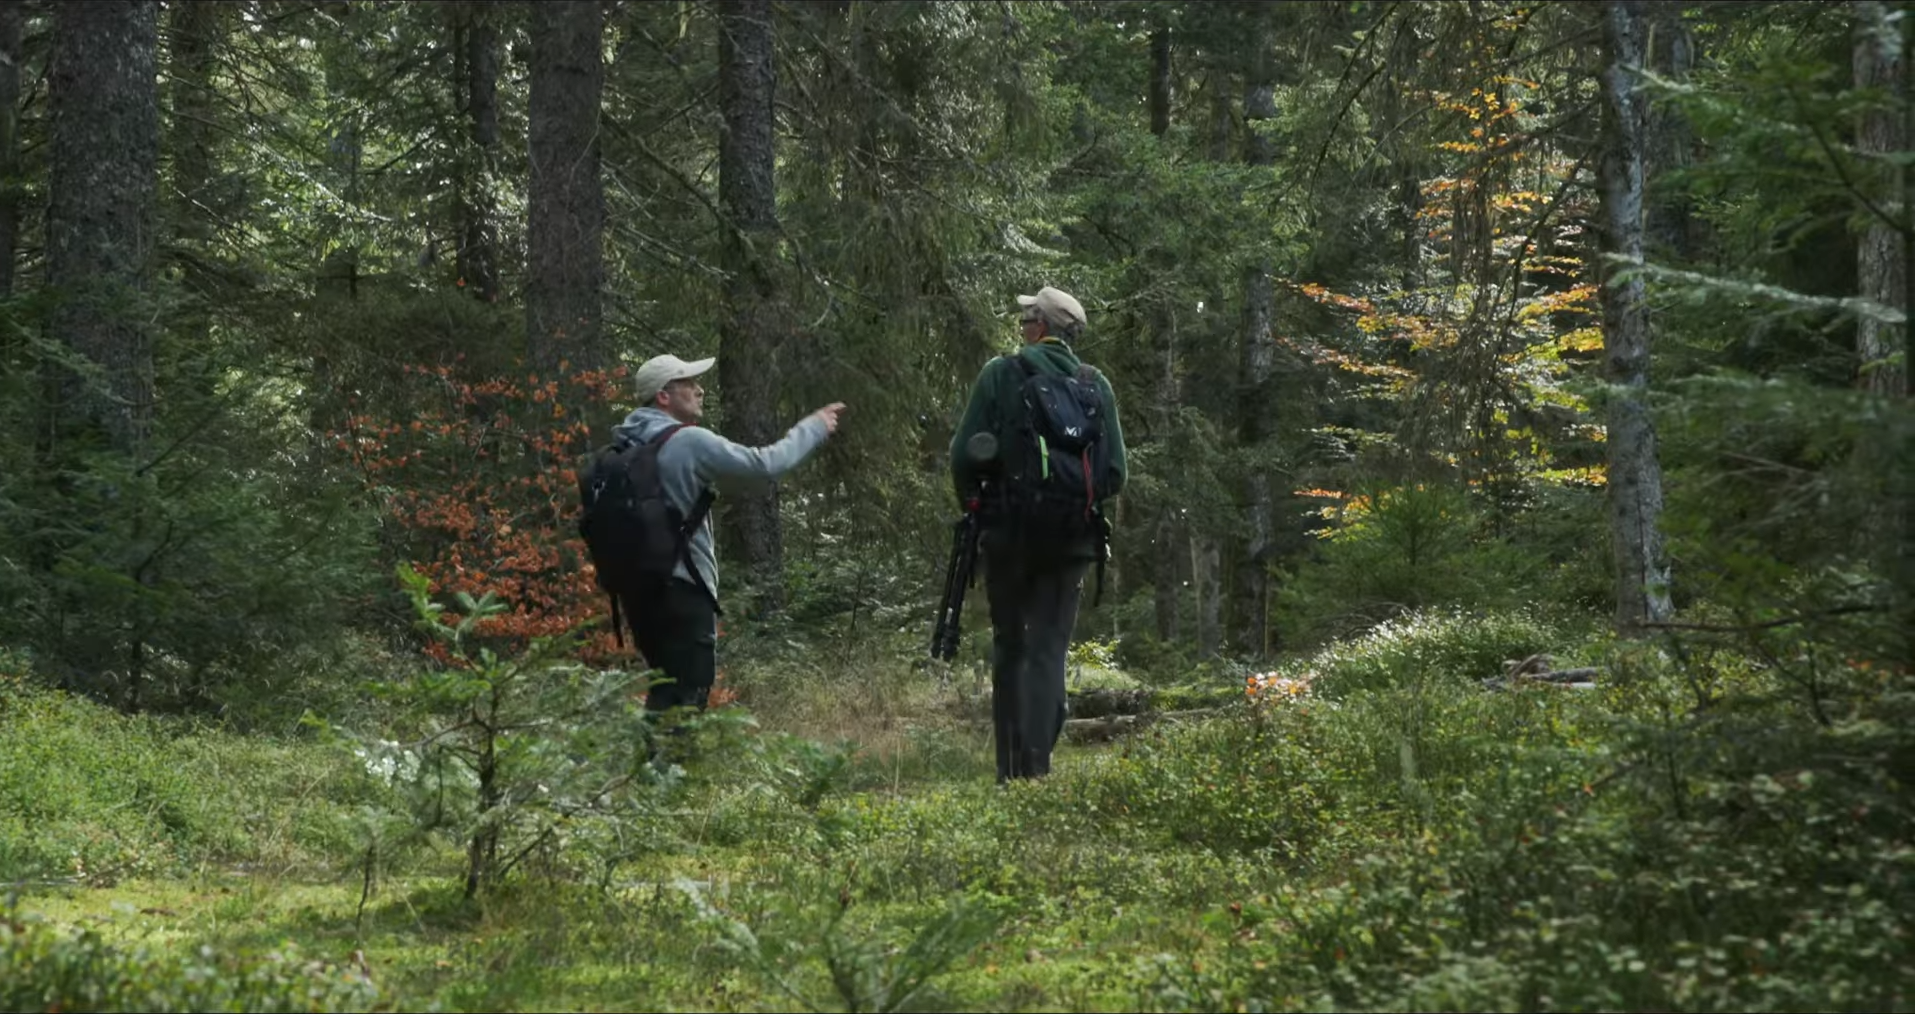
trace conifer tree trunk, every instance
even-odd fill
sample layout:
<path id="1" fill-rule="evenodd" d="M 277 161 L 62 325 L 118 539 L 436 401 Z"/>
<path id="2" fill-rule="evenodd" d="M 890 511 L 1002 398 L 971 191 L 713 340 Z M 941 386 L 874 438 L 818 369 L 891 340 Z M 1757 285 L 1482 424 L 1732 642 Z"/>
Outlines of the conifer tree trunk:
<path id="1" fill-rule="evenodd" d="M 1172 42 L 1171 29 L 1166 26 L 1157 26 L 1150 34 L 1151 56 L 1151 68 L 1148 96 L 1151 132 L 1160 139 L 1167 133 L 1170 125 L 1170 110 L 1172 95 Z"/>
<path id="2" fill-rule="evenodd" d="M 458 40 L 460 52 L 458 86 L 463 89 L 469 132 L 467 154 L 460 162 L 458 274 L 469 294 L 484 302 L 496 302 L 499 294 L 498 260 L 493 179 L 499 145 L 497 89 L 499 69 L 499 41 L 490 6 L 482 4 L 466 8 Z"/>
<path id="3" fill-rule="evenodd" d="M 1907 54 L 1906 8 L 1896 20 L 1889 15 L 1896 6 L 1874 0 L 1856 0 L 1850 5 L 1854 20 L 1853 74 L 1855 87 L 1886 92 L 1892 101 L 1864 113 L 1857 127 L 1857 150 L 1871 159 L 1872 203 L 1858 246 L 1858 289 L 1862 298 L 1906 312 L 1915 302 L 1915 220 L 1910 217 L 1909 198 L 1915 191 L 1915 171 L 1905 162 L 1910 141 L 1915 138 L 1915 102 L 1911 102 L 1910 76 L 1915 70 Z M 1903 425 L 1899 441 L 1885 433 L 1858 448 L 1862 466 L 1888 475 L 1886 499 L 1867 521 L 1867 541 L 1878 564 L 1893 583 L 1904 665 L 1915 665 L 1915 470 L 1908 466 L 1914 448 Z M 1863 318 L 1858 324 L 1859 386 L 1880 398 L 1906 399 L 1910 393 L 1907 326 Z M 1898 363 L 1891 359 L 1899 352 L 1905 357 Z"/>
<path id="4" fill-rule="evenodd" d="M 1669 186 L 1647 195 L 1645 214 L 1646 243 L 1652 258 L 1661 256 L 1687 261 L 1693 254 L 1693 205 L 1687 187 Z M 1687 81 L 1694 65 L 1695 37 L 1681 4 L 1659 4 L 1652 7 L 1654 47 L 1646 56 L 1659 74 L 1677 83 Z M 1689 166 L 1694 135 L 1686 118 L 1677 110 L 1665 106 L 1650 110 L 1646 115 L 1647 128 L 1646 178 L 1652 181 Z"/>
<path id="5" fill-rule="evenodd" d="M 1155 632 L 1159 640 L 1168 644 L 1180 638 L 1181 574 L 1184 556 L 1179 497 L 1166 497 L 1157 517 L 1153 539 L 1153 599 Z M 1177 372 L 1176 325 L 1175 309 L 1163 298 L 1157 298 L 1147 307 L 1148 320 L 1159 351 L 1156 439 L 1167 443 L 1172 440 L 1181 395 Z M 1159 26 L 1151 33 L 1151 64 L 1148 99 L 1151 130 L 1161 143 L 1170 128 L 1172 92 L 1172 39 L 1170 27 Z M 1168 262 L 1169 254 L 1159 251 L 1159 257 Z"/>
<path id="6" fill-rule="evenodd" d="M 784 327 L 776 279 L 777 218 L 774 175 L 774 70 L 771 12 L 769 0 L 724 0 L 719 5 L 719 97 L 723 124 L 719 147 L 719 201 L 723 224 L 724 302 L 720 317 L 719 375 L 727 436 L 754 447 L 775 441 L 780 435 L 777 416 L 776 352 Z M 782 607 L 782 534 L 776 485 L 762 492 L 732 497 L 725 519 L 731 541 L 746 569 L 757 612 Z"/>
<path id="7" fill-rule="evenodd" d="M 1407 129 L 1404 121 L 1407 114 L 1403 97 L 1410 84 L 1402 77 L 1413 73 L 1419 49 L 1414 15 L 1398 18 L 1388 59 L 1389 74 L 1382 93 L 1383 118 L 1378 125 L 1379 142 L 1387 141 L 1392 152 L 1395 176 L 1392 215 L 1399 232 L 1401 280 L 1404 291 L 1413 292 L 1424 285 L 1423 256 L 1425 225 L 1422 220 L 1422 151 Z"/>
<path id="8" fill-rule="evenodd" d="M 528 358 L 542 377 L 594 368 L 605 364 L 602 328 L 602 290 L 605 280 L 603 241 L 605 213 L 600 164 L 600 108 L 603 78 L 601 44 L 604 14 L 597 0 L 549 0 L 531 6 L 528 158 L 530 168 L 526 290 Z"/>
<path id="9" fill-rule="evenodd" d="M 1153 600 L 1156 633 L 1160 641 L 1171 642 L 1180 637 L 1181 570 L 1184 555 L 1180 549 L 1184 540 L 1183 510 L 1181 497 L 1165 496 L 1157 518 L 1153 540 L 1155 550 Z M 1177 368 L 1175 316 L 1171 308 L 1160 303 L 1150 308 L 1150 318 L 1160 352 L 1157 403 L 1158 418 L 1155 439 L 1170 445 L 1173 439 L 1181 397 Z"/>
<path id="10" fill-rule="evenodd" d="M 47 283 L 55 299 L 48 332 L 103 370 L 104 384 L 89 383 L 71 372 L 59 384 L 60 411 L 68 420 L 102 428 L 111 447 L 129 455 L 136 453 L 149 432 L 153 409 L 152 337 L 145 308 L 152 269 L 159 135 L 156 65 L 157 3 L 104 0 L 97 3 L 56 4 L 52 9 L 54 38 L 49 77 L 51 168 L 47 216 Z"/>
<path id="11" fill-rule="evenodd" d="M 1252 454 L 1260 453 L 1268 438 L 1272 371 L 1275 351 L 1273 332 L 1275 303 L 1271 266 L 1267 258 L 1259 256 L 1243 269 L 1244 316 L 1240 345 L 1238 430 L 1241 447 Z M 1234 599 L 1235 641 L 1240 650 L 1255 656 L 1266 649 L 1268 563 L 1273 547 L 1270 477 L 1266 468 L 1254 464 L 1245 470 L 1243 498 L 1248 534 L 1235 559 Z M 1275 164 L 1275 145 L 1259 131 L 1276 116 L 1268 31 L 1264 19 L 1259 17 L 1249 56 L 1243 104 L 1246 127 L 1244 162 L 1254 169 L 1265 169 Z"/>
<path id="12" fill-rule="evenodd" d="M 116 515 L 106 528 L 126 540 L 94 558 L 134 585 L 151 585 L 155 551 L 147 541 L 149 478 L 137 469 L 146 454 L 154 416 L 154 371 L 150 292 L 158 198 L 159 125 L 157 3 L 116 1 L 54 5 L 52 11 L 53 42 L 48 71 L 50 170 L 46 224 L 46 284 L 52 299 L 46 332 L 94 371 L 50 366 L 48 416 L 42 452 L 53 467 L 78 468 L 75 451 L 101 444 L 119 459 L 99 472 L 113 491 L 101 504 Z M 140 598 L 125 595 L 113 610 L 92 594 L 70 598 L 61 605 L 90 628 L 55 632 L 60 645 L 50 662 L 68 686 L 134 706 L 144 664 L 148 620 Z"/>
<path id="13" fill-rule="evenodd" d="M 1223 647 L 1223 577 L 1222 554 L 1218 536 L 1199 527 L 1192 530 L 1190 536 L 1190 570 L 1195 602 L 1196 633 L 1199 657 L 1215 658 Z M 1227 89 L 1229 77 L 1221 68 L 1212 67 L 1208 73 L 1207 87 L 1211 94 L 1208 153 L 1211 161 L 1222 162 L 1229 160 L 1232 131 L 1231 103 Z M 1212 291 L 1207 302 L 1214 311 L 1225 304 L 1221 291 Z M 1216 334 L 1215 339 L 1228 340 L 1224 334 Z"/>
<path id="14" fill-rule="evenodd" d="M 25 4 L 20 0 L 0 0 L 0 298 L 12 295 L 19 215 L 19 145 L 20 65 L 23 58 L 22 42 Z"/>
<path id="15" fill-rule="evenodd" d="M 183 347 L 202 348 L 211 330 L 210 299 L 213 280 L 207 268 L 208 248 L 213 235 L 211 214 L 217 96 L 214 92 L 215 51 L 223 33 L 228 6 L 215 3 L 176 4 L 169 8 L 170 76 L 168 87 L 171 116 L 167 139 L 171 160 L 171 187 L 170 212 L 174 257 L 184 282 L 188 302 L 176 326 Z"/>
<path id="16" fill-rule="evenodd" d="M 1892 95 L 1905 94 L 1901 26 L 1888 18 L 1888 5 L 1880 0 L 1856 0 L 1852 5 L 1855 23 L 1853 62 L 1854 85 L 1859 89 L 1886 90 Z M 1871 214 L 1860 238 L 1857 263 L 1860 296 L 1885 306 L 1903 309 L 1906 267 L 1901 233 L 1894 224 Z M 1904 326 L 1864 317 L 1858 324 L 1858 349 L 1862 387 L 1879 394 L 1899 396 L 1904 389 L 1906 366 L 1890 362 L 1891 357 L 1905 347 Z M 1903 152 L 1907 142 L 1901 110 L 1875 107 L 1862 115 L 1857 132 L 1857 149 L 1866 156 L 1880 156 Z M 1877 207 L 1889 207 L 1898 171 L 1890 169 L 1876 176 L 1892 183 L 1875 194 Z"/>
<path id="17" fill-rule="evenodd" d="M 1222 606 L 1221 583 L 1222 556 L 1217 539 L 1210 536 L 1194 537 L 1190 540 L 1192 582 L 1199 590 L 1196 606 L 1197 643 L 1200 658 L 1214 658 L 1220 653 L 1222 646 Z"/>
<path id="18" fill-rule="evenodd" d="M 1635 84 L 1643 56 L 1644 12 L 1638 0 L 1612 0 L 1602 8 L 1602 154 L 1599 173 L 1603 229 L 1602 308 L 1606 377 L 1610 385 L 1607 444 L 1612 541 L 1617 569 L 1616 627 L 1627 636 L 1641 633 L 1645 624 L 1666 621 L 1672 613 L 1669 591 L 1670 574 L 1659 529 L 1663 498 L 1655 431 L 1646 404 L 1651 338 L 1644 282 L 1639 274 L 1621 277 L 1643 263 L 1643 109 Z"/>

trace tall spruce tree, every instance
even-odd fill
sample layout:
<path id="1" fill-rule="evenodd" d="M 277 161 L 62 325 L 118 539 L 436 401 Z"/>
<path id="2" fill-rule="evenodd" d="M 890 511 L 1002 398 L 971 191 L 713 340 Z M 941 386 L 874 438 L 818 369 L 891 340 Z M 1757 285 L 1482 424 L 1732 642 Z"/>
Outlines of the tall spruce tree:
<path id="1" fill-rule="evenodd" d="M 721 261 L 726 274 L 719 319 L 719 376 L 726 429 L 733 440 L 761 446 L 778 438 L 777 352 L 788 327 L 778 288 L 778 226 L 775 177 L 774 91 L 775 77 L 772 12 L 769 0 L 721 0 L 719 5 L 718 74 L 721 127 L 718 149 Z M 734 497 L 724 516 L 737 556 L 744 564 L 759 611 L 779 609 L 783 601 L 783 536 L 777 486 Z"/>
<path id="2" fill-rule="evenodd" d="M 600 161 L 603 7 L 597 0 L 553 0 L 531 6 L 529 109 L 529 216 L 527 226 L 526 336 L 529 360 L 541 376 L 600 367 L 608 361 L 603 325 L 605 203 Z M 464 224 L 478 229 L 482 241 L 484 226 L 475 217 Z M 474 259 L 480 252 L 467 241 L 465 256 Z M 474 122 L 475 135 L 485 124 Z"/>

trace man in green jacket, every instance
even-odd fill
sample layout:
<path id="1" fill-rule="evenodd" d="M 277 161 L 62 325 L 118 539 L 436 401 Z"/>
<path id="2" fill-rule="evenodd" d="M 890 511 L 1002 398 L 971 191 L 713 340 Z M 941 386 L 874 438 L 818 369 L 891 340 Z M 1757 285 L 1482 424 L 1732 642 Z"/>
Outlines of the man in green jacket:
<path id="1" fill-rule="evenodd" d="M 1024 344 L 1016 353 L 992 359 L 979 374 L 950 450 L 953 478 L 960 501 L 981 502 L 983 529 L 981 544 L 993 632 L 994 735 L 999 780 L 1045 776 L 1066 716 L 1066 660 L 1085 576 L 1106 550 L 1101 513 L 1063 531 L 1032 532 L 1017 506 L 992 495 L 990 485 L 1002 481 L 1005 464 L 1020 440 L 1030 442 L 1030 411 L 1024 402 L 1027 376 L 1076 377 L 1093 383 L 1098 399 L 1104 449 L 1102 475 L 1093 476 L 1098 502 L 1120 493 L 1126 476 L 1125 450 L 1113 390 L 1101 372 L 1081 364 L 1069 343 L 1078 339 L 1088 323 L 1080 302 L 1067 293 L 1047 286 L 1033 296 L 1017 296 Z M 991 433 L 996 451 L 980 460 L 973 437 Z"/>

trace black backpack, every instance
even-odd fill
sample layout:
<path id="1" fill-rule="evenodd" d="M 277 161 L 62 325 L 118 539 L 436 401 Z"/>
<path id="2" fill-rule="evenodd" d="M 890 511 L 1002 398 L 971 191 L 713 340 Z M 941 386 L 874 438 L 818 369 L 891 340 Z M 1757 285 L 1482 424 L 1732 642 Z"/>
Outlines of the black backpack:
<path id="1" fill-rule="evenodd" d="M 1104 438 L 1106 409 L 1093 368 L 1082 364 L 1074 374 L 1062 376 L 1044 373 L 1026 356 L 1012 355 L 1025 375 L 1020 392 L 1020 413 L 1003 464 L 1002 486 L 1003 508 L 1008 519 L 1029 537 L 1049 539 L 1105 534 L 1099 507 L 1110 466 L 1108 441 Z"/>
<path id="2" fill-rule="evenodd" d="M 596 583 L 611 598 L 612 630 L 620 646 L 620 598 L 625 595 L 645 596 L 665 588 L 682 561 L 696 584 L 710 594 L 689 555 L 689 537 L 703 521 L 714 497 L 707 488 L 687 516 L 668 500 L 659 477 L 657 454 L 682 425 L 670 427 L 657 437 L 641 443 L 622 438 L 597 452 L 579 475 L 580 511 L 577 525 L 596 570 Z"/>

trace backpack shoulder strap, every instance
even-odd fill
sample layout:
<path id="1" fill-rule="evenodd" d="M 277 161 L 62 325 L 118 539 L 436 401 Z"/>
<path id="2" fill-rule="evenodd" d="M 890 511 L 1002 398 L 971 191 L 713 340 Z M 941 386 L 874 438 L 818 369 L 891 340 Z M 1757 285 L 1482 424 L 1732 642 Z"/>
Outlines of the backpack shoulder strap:
<path id="1" fill-rule="evenodd" d="M 679 424 L 668 427 L 661 435 L 653 439 L 651 443 L 661 447 L 673 436 L 679 431 L 685 428 L 687 424 Z"/>
<path id="2" fill-rule="evenodd" d="M 706 583 L 691 554 L 691 536 L 703 522 L 715 498 L 715 491 L 707 485 L 702 491 L 680 530 L 679 547 L 680 560 L 694 583 L 712 602 L 716 613 L 723 616 L 724 611 L 715 594 Z"/>
<path id="3" fill-rule="evenodd" d="M 687 514 L 682 530 L 688 535 L 696 529 L 703 522 L 715 499 L 715 492 L 712 487 L 707 486 L 702 490 L 691 511 Z"/>
<path id="4" fill-rule="evenodd" d="M 1034 363 L 1028 358 L 1017 352 L 1007 354 L 1007 357 L 1013 360 L 1027 378 L 1037 376 L 1039 371 Z"/>

